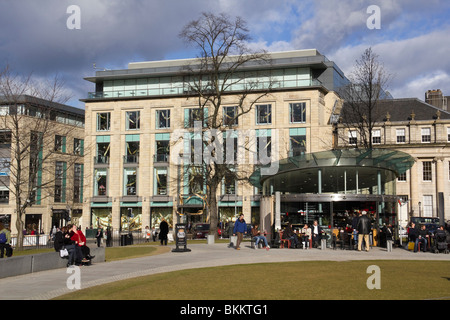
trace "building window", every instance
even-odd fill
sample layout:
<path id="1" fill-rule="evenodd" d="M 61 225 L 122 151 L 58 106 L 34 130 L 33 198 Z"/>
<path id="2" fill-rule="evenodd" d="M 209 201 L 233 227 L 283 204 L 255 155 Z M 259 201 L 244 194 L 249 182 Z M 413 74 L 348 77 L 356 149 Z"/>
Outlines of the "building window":
<path id="1" fill-rule="evenodd" d="M 204 181 L 203 176 L 200 172 L 190 172 L 189 175 L 189 185 L 188 183 L 189 189 L 189 194 L 194 194 L 201 193 L 205 190 L 203 190 L 203 185 Z M 201 171 L 194 168 L 190 168 L 195 170 L 193 171 Z"/>
<path id="2" fill-rule="evenodd" d="M 127 111 L 126 114 L 126 130 L 136 130 L 140 129 L 140 111 Z"/>
<path id="3" fill-rule="evenodd" d="M 431 195 L 424 195 L 423 198 L 423 217 L 432 217 L 433 215 L 433 196 Z"/>
<path id="4" fill-rule="evenodd" d="M 290 116 L 290 123 L 305 123 L 306 121 L 306 103 L 302 102 L 304 103 L 291 103 L 289 104 Z"/>
<path id="5" fill-rule="evenodd" d="M 405 171 L 404 173 L 400 174 L 397 179 L 397 181 L 407 181 L 407 176 Z"/>
<path id="6" fill-rule="evenodd" d="M 75 164 L 74 167 L 74 190 L 73 199 L 74 203 L 82 203 L 83 199 L 82 191 L 83 179 L 83 164 Z"/>
<path id="7" fill-rule="evenodd" d="M 404 143 L 406 142 L 405 135 L 405 129 L 403 128 L 401 129 L 396 129 L 396 142 L 399 143 Z"/>
<path id="8" fill-rule="evenodd" d="M 377 129 L 372 131 L 372 143 L 375 144 L 381 144 L 381 130 Z"/>
<path id="9" fill-rule="evenodd" d="M 61 202 L 65 202 L 66 190 L 66 168 L 67 164 L 65 162 L 61 162 L 57 161 L 55 164 L 55 181 L 54 198 L 54 202 L 60 203 Z"/>
<path id="10" fill-rule="evenodd" d="M 105 112 L 107 113 L 97 113 L 97 131 L 110 131 L 110 123 L 111 121 L 110 116 L 110 112 Z"/>
<path id="11" fill-rule="evenodd" d="M 298 156 L 304 154 L 306 151 L 306 136 L 304 135 L 296 135 L 294 136 L 290 136 L 290 152 L 289 156 Z"/>
<path id="12" fill-rule="evenodd" d="M 206 117 L 206 110 L 208 109 L 198 108 L 194 108 L 192 109 L 186 109 L 185 114 L 185 127 L 193 128 L 195 124 L 196 121 L 201 121 L 199 122 L 204 123 L 204 117 Z"/>
<path id="13" fill-rule="evenodd" d="M 256 124 L 271 124 L 272 122 L 272 112 L 270 103 L 265 105 L 257 105 L 256 108 Z"/>
<path id="14" fill-rule="evenodd" d="M 447 128 L 447 142 L 450 142 L 450 128 Z"/>
<path id="15" fill-rule="evenodd" d="M 421 129 L 422 143 L 430 143 L 431 141 L 431 128 L 423 128 Z"/>
<path id="16" fill-rule="evenodd" d="M 234 175 L 229 174 L 224 177 L 224 194 L 227 195 L 235 195 L 236 193 L 236 180 Z"/>
<path id="17" fill-rule="evenodd" d="M 125 169 L 124 170 L 124 195 L 137 195 L 137 168 L 127 168 Z"/>
<path id="18" fill-rule="evenodd" d="M 349 131 L 348 134 L 349 140 L 349 144 L 352 145 L 356 145 L 357 143 L 357 131 Z"/>
<path id="19" fill-rule="evenodd" d="M 54 151 L 58 152 L 62 152 L 65 153 L 66 151 L 66 137 L 64 136 L 56 135 L 55 138 L 55 144 Z"/>
<path id="20" fill-rule="evenodd" d="M 423 167 L 423 181 L 432 181 L 432 162 L 430 161 L 424 161 L 423 163 L 422 161 Z"/>
<path id="21" fill-rule="evenodd" d="M 108 186 L 107 182 L 107 169 L 95 169 L 94 174 L 94 196 L 106 196 L 107 194 L 107 190 Z"/>
<path id="22" fill-rule="evenodd" d="M 257 163 L 262 163 L 266 164 L 269 160 L 271 157 L 271 136 L 259 136 L 261 137 L 257 137 L 257 144 L 256 149 Z"/>
<path id="23" fill-rule="evenodd" d="M 0 204 L 8 204 L 9 202 L 9 190 L 0 190 Z"/>
<path id="24" fill-rule="evenodd" d="M 163 129 L 170 128 L 170 110 L 166 109 L 168 110 L 156 110 L 156 128 L 159 129 Z"/>
<path id="25" fill-rule="evenodd" d="M 170 151 L 170 140 L 157 140 L 156 143 L 156 149 L 155 162 L 167 162 L 169 161 Z"/>
<path id="26" fill-rule="evenodd" d="M 126 144 L 126 154 L 124 157 L 124 163 L 139 163 L 139 155 L 140 145 L 140 141 L 127 141 Z"/>
<path id="27" fill-rule="evenodd" d="M 238 118 L 236 118 L 237 112 L 237 107 L 235 106 L 225 106 L 227 107 L 223 107 L 223 123 L 225 126 L 229 126 L 238 125 Z"/>
<path id="28" fill-rule="evenodd" d="M 109 164 L 110 144 L 109 140 L 108 142 L 97 142 L 97 155 L 95 161 L 96 164 Z"/>
<path id="29" fill-rule="evenodd" d="M 168 181 L 167 168 L 155 168 L 155 195 L 166 195 L 168 194 L 167 190 L 168 186 Z"/>
<path id="30" fill-rule="evenodd" d="M 74 154 L 82 156 L 84 155 L 84 141 L 85 140 L 81 139 L 74 138 Z"/>

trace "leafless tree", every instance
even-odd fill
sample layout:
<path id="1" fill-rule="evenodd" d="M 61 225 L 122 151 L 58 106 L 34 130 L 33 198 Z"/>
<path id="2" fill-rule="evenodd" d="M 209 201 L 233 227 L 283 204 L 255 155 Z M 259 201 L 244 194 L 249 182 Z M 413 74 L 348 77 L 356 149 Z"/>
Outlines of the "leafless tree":
<path id="1" fill-rule="evenodd" d="M 376 121 L 379 121 L 382 115 L 378 114 L 378 101 L 388 98 L 387 87 L 392 77 L 385 69 L 377 54 L 373 52 L 372 48 L 368 48 L 363 53 L 356 61 L 352 73 L 348 76 L 350 82 L 339 90 L 339 94 L 344 101 L 343 108 L 341 114 L 341 127 L 345 128 L 349 131 L 356 132 L 357 136 L 352 138 L 356 141 L 355 147 L 361 146 L 367 149 L 372 149 L 373 144 L 372 131 Z M 341 133 L 339 138 L 348 142 L 349 137 Z"/>
<path id="2" fill-rule="evenodd" d="M 9 201 L 15 203 L 17 238 L 17 249 L 23 249 L 23 233 L 26 213 L 28 208 L 47 197 L 54 195 L 55 181 L 68 171 L 76 162 L 80 162 L 81 156 L 61 155 L 56 136 L 69 136 L 75 127 L 62 125 L 56 121 L 56 106 L 67 101 L 70 97 L 65 95 L 63 82 L 56 76 L 53 80 L 47 83 L 40 81 L 36 83 L 31 75 L 24 77 L 13 73 L 8 65 L 0 73 L 0 137 L 2 158 L 1 169 L 5 174 L 0 180 L 1 184 L 9 190 Z M 58 159 L 63 159 L 65 165 L 62 171 L 56 172 L 55 156 L 58 152 Z"/>
<path id="3" fill-rule="evenodd" d="M 237 17 L 233 19 L 224 14 L 202 13 L 199 18 L 187 24 L 180 33 L 180 37 L 188 44 L 199 50 L 198 57 L 182 68 L 185 86 L 185 90 L 189 100 L 196 100 L 197 113 L 194 118 L 202 124 L 202 132 L 214 130 L 220 134 L 211 136 L 202 135 L 202 148 L 200 152 L 194 148 L 193 152 L 197 156 L 202 154 L 202 150 L 216 146 L 211 152 L 219 161 L 207 161 L 203 158 L 186 167 L 191 172 L 199 171 L 191 176 L 201 177 L 206 184 L 206 191 L 199 195 L 206 205 L 210 219 L 210 234 L 216 235 L 219 217 L 217 195 L 219 188 L 225 177 L 237 181 L 244 180 L 249 177 L 238 169 L 237 162 L 220 161 L 225 153 L 220 148 L 222 141 L 218 141 L 220 136 L 226 137 L 226 130 L 235 128 L 242 116 L 250 112 L 256 103 L 269 94 L 273 85 L 269 73 L 254 71 L 263 65 L 270 66 L 270 58 L 265 51 L 253 52 L 246 46 L 250 38 L 246 23 L 243 19 Z M 232 106 L 228 113 L 224 111 L 224 106 Z M 191 123 L 184 126 L 192 127 Z"/>

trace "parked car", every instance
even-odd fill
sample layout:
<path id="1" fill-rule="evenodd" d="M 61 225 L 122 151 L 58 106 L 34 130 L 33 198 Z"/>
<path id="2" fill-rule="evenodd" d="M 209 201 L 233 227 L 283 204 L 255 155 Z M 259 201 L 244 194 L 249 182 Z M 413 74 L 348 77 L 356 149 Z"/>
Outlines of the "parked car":
<path id="1" fill-rule="evenodd" d="M 207 236 L 209 233 L 210 228 L 210 224 L 202 223 L 197 223 L 199 224 L 195 224 L 192 229 L 193 238 L 196 239 L 200 239 L 207 238 Z"/>
<path id="2" fill-rule="evenodd" d="M 416 224 L 416 228 L 419 228 L 420 225 L 425 225 L 427 230 L 431 233 L 434 233 L 439 226 L 440 224 L 440 219 L 437 217 L 412 217 L 410 222 L 414 222 Z"/>

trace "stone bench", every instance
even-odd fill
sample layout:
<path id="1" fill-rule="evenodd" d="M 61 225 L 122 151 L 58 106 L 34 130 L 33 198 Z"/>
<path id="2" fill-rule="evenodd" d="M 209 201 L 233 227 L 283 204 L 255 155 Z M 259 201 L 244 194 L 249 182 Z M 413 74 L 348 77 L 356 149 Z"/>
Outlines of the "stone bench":
<path id="1" fill-rule="evenodd" d="M 4 258 L 0 259 L 0 279 L 3 278 L 48 270 L 62 268 L 66 268 L 68 260 L 60 257 L 59 252 L 50 252 L 48 253 L 33 254 L 20 256 L 13 256 L 9 258 Z M 92 260 L 94 264 L 97 263 L 105 262 L 105 247 L 90 247 L 91 255 L 96 257 Z"/>

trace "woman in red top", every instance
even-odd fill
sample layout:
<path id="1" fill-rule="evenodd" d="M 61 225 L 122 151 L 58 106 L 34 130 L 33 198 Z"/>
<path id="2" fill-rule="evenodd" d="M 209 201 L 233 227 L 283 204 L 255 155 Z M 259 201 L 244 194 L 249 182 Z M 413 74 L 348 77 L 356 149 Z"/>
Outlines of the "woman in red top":
<path id="1" fill-rule="evenodd" d="M 77 229 L 76 225 L 73 225 L 71 229 L 71 240 L 76 244 L 77 244 L 81 251 L 83 259 L 82 262 L 88 262 L 85 260 L 90 260 L 94 258 L 94 256 L 91 256 L 89 247 L 86 246 L 86 238 L 82 231 Z"/>

